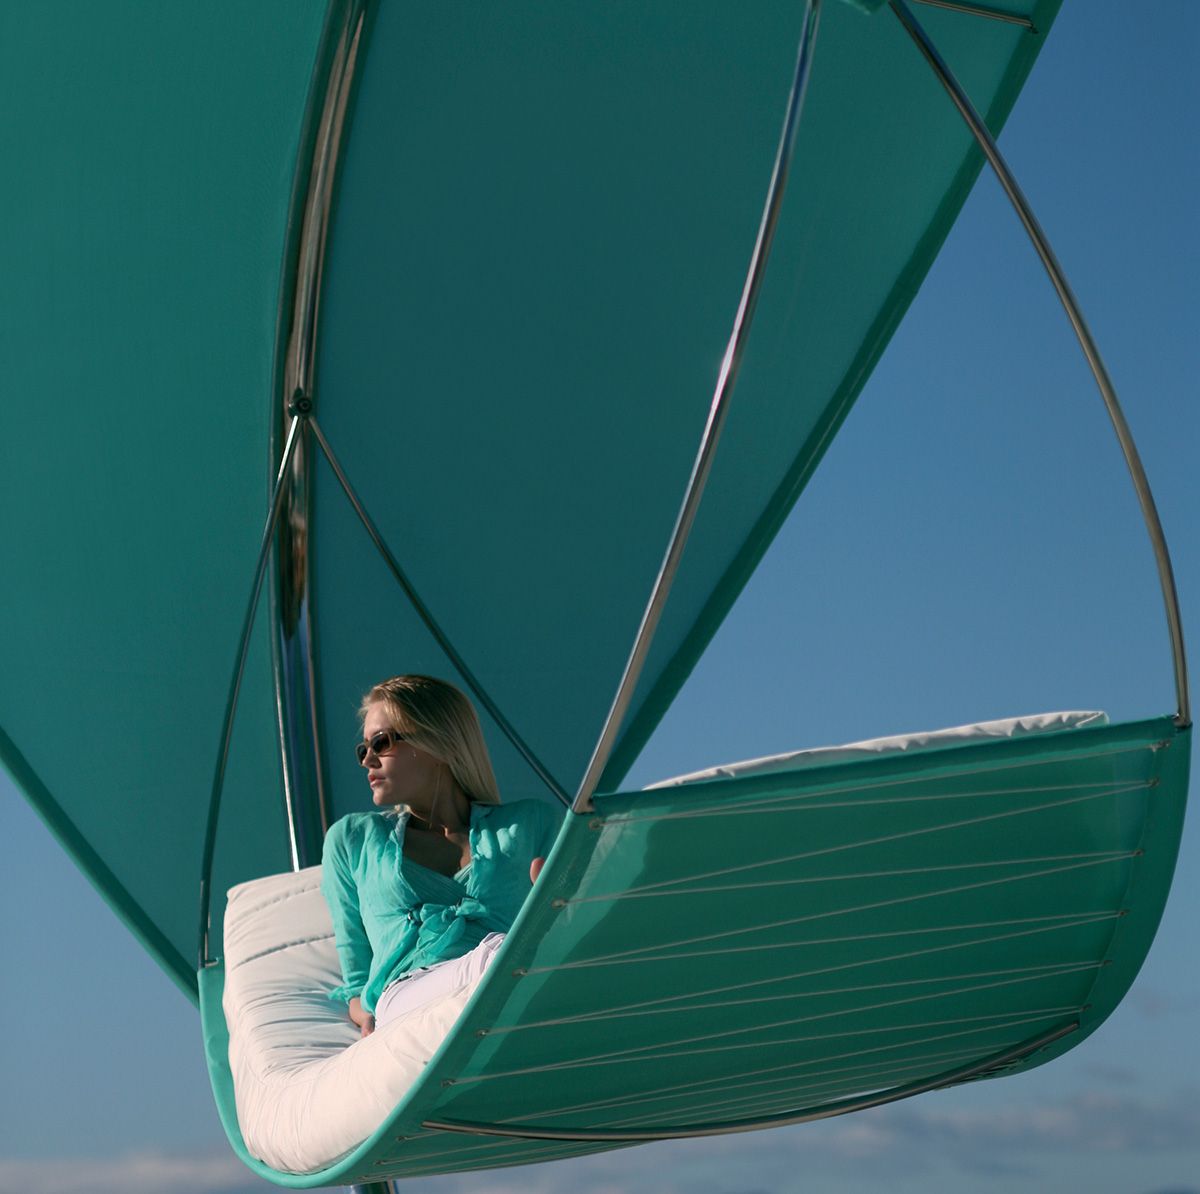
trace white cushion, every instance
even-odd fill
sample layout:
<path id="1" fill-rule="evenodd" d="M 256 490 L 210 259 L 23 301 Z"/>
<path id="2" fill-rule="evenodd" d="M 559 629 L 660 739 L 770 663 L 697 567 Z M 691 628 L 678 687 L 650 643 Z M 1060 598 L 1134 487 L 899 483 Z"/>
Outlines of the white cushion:
<path id="1" fill-rule="evenodd" d="M 710 768 L 667 779 L 648 786 L 653 789 L 711 780 L 810 768 L 835 763 L 960 744 L 987 739 L 1007 738 L 1107 723 L 1107 714 L 1097 711 L 1068 711 L 989 721 L 934 731 L 920 732 L 866 740 L 839 746 L 814 748 L 769 756 Z"/>
<path id="2" fill-rule="evenodd" d="M 248 1151 L 277 1170 L 298 1173 L 314 1172 L 335 1162 L 367 1138 L 400 1103 L 454 1024 L 478 982 L 470 982 L 390 1023 L 363 1040 L 349 1019 L 344 1002 L 329 1000 L 327 993 L 342 982 L 328 907 L 320 893 L 320 866 L 245 883 L 230 890 L 225 919 L 225 1010 L 239 1123 Z"/>

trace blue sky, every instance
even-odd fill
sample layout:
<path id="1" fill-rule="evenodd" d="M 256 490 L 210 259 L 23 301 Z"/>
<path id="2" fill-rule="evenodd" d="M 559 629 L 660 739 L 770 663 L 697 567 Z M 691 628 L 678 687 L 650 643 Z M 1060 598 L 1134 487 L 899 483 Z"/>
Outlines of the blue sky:
<path id="1" fill-rule="evenodd" d="M 737 757 L 1055 708 L 1105 708 L 1115 719 L 1162 713 L 1173 707 L 1169 654 L 1150 553 L 1112 435 L 1061 312 L 998 189 L 985 174 L 909 316 L 812 486 L 634 772 L 639 782 Z M 1191 922 L 1200 897 L 1200 829 L 1192 811 L 1172 897 L 1151 956 L 1127 1001 L 1092 1039 L 1053 1066 L 825 1124 L 708 1141 L 651 1146 L 577 1162 L 425 1183 L 431 1192 L 676 1191 L 703 1194 L 914 1192 L 1092 1191 L 1096 1194 L 1200 1194 L 1200 970 Z M 1068 2 L 1001 143 L 1056 247 L 1095 331 L 1138 439 L 1173 548 L 1188 640 L 1200 644 L 1200 407 L 1197 402 L 1200 235 L 1197 231 L 1200 6 L 1188 0 Z M 5 777 L 0 779 L 5 815 L 0 891 L 10 914 L 0 935 L 6 960 L 0 1007 L 5 1092 L 0 1123 L 0 1194 L 265 1191 L 229 1154 L 208 1094 L 197 1015 L 79 876 Z"/>

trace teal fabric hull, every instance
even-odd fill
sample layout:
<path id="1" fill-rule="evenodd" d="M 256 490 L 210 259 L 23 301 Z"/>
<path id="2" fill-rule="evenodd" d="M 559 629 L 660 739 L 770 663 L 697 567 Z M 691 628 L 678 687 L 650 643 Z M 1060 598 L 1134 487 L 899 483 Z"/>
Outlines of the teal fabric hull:
<path id="1" fill-rule="evenodd" d="M 1111 1013 L 1135 977 L 1157 929 L 1175 863 L 1187 789 L 1191 733 L 1160 719 L 777 774 L 602 797 L 595 816 L 568 820 L 536 890 L 461 1020 L 408 1098 L 369 1141 L 337 1165 L 316 1175 L 280 1175 L 246 1156 L 237 1131 L 225 1054 L 219 967 L 201 975 L 206 1039 L 217 1097 L 231 1139 L 253 1169 L 283 1185 L 305 1187 L 530 1163 L 623 1145 L 623 1135 L 718 1131 L 834 1111 L 855 1097 L 901 1092 L 1062 1029 L 1063 1038 L 1002 1069 L 1009 1072 L 1042 1064 L 1086 1038 Z M 516 1132 L 514 1138 L 463 1134 L 432 1126 L 439 1123 Z M 534 1139 L 547 1130 L 568 1139 Z"/>

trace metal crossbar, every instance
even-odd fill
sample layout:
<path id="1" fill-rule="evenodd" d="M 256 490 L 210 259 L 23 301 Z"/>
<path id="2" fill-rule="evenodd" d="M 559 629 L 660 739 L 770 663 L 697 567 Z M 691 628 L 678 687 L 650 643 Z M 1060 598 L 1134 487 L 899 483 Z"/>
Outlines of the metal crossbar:
<path id="1" fill-rule="evenodd" d="M 1023 1017 L 1021 1023 L 1057 1016 L 1076 1014 L 1084 1009 L 1078 1005 L 1065 1005 L 987 1016 L 953 1017 L 906 1024 L 818 1033 L 760 1041 L 712 1044 L 705 1043 L 752 1031 L 790 1027 L 827 1018 L 838 1013 L 796 1018 L 724 1033 L 707 1034 L 653 1046 L 643 1046 L 515 1069 L 447 1079 L 443 1085 L 450 1087 L 479 1084 L 532 1074 L 569 1071 L 607 1065 L 654 1062 L 670 1059 L 753 1049 L 767 1049 L 854 1037 L 987 1021 L 993 1022 L 987 1027 L 1001 1028 L 1008 1026 L 1007 1016 Z M 951 1036 L 984 1030 L 977 1023 L 975 1028 L 961 1030 Z M 878 1046 L 865 1051 L 886 1050 L 889 1046 Z M 897 1004 L 910 1004 L 918 1000 L 902 1000 Z M 684 1048 L 690 1045 L 704 1046 L 699 1048 Z"/>

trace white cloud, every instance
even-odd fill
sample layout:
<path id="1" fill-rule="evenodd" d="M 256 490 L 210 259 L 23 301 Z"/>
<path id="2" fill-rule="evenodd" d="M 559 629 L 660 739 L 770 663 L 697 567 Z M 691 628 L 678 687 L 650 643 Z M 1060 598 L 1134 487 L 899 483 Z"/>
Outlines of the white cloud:
<path id="1" fill-rule="evenodd" d="M 938 1106 L 915 1108 L 911 1113 L 911 1126 L 927 1138 L 932 1137 L 948 1144 L 981 1147 L 1019 1142 L 1024 1149 L 1081 1149 L 1111 1152 L 1129 1150 L 1195 1147 L 1200 1138 L 1200 1099 L 1195 1092 L 1182 1092 L 1169 1102 L 1156 1103 L 1106 1091 L 1087 1091 L 1052 1104 L 1030 1105 L 1026 1104 L 966 1109 Z"/>
<path id="2" fill-rule="evenodd" d="M 1143 984 L 1139 984 L 1133 988 L 1128 997 L 1131 1006 L 1143 1017 L 1150 1020 L 1159 1020 L 1184 1016 L 1193 1017 L 1200 1008 L 1200 993 L 1166 990 Z"/>
<path id="3" fill-rule="evenodd" d="M 420 1182 L 422 1194 L 557 1194 L 566 1187 L 578 1194 L 746 1194 L 820 1188 L 822 1175 L 836 1175 L 839 1189 L 878 1189 L 885 1180 L 898 1187 L 956 1170 L 964 1178 L 1009 1178 L 1021 1169 L 1032 1176 L 1059 1158 L 1125 1155 L 1129 1160 L 1155 1152 L 1196 1150 L 1200 1144 L 1200 1091 L 1182 1090 L 1159 1103 L 1109 1091 L 1091 1090 L 1053 1102 L 957 1106 L 947 1098 L 915 1101 L 862 1114 L 750 1136 L 735 1135 L 616 1151 L 567 1163 L 440 1177 Z M 272 1188 L 249 1173 L 233 1156 L 181 1157 L 146 1150 L 116 1158 L 25 1160 L 0 1160 L 0 1194 L 267 1194 Z"/>
<path id="4" fill-rule="evenodd" d="M 200 1157 L 173 1156 L 154 1152 L 136 1152 L 117 1157 L 88 1158 L 0 1159 L 0 1194 L 160 1194 L 167 1190 L 182 1194 L 228 1194 L 260 1186 L 264 1190 L 271 1188 L 254 1178 L 234 1156 Z"/>

